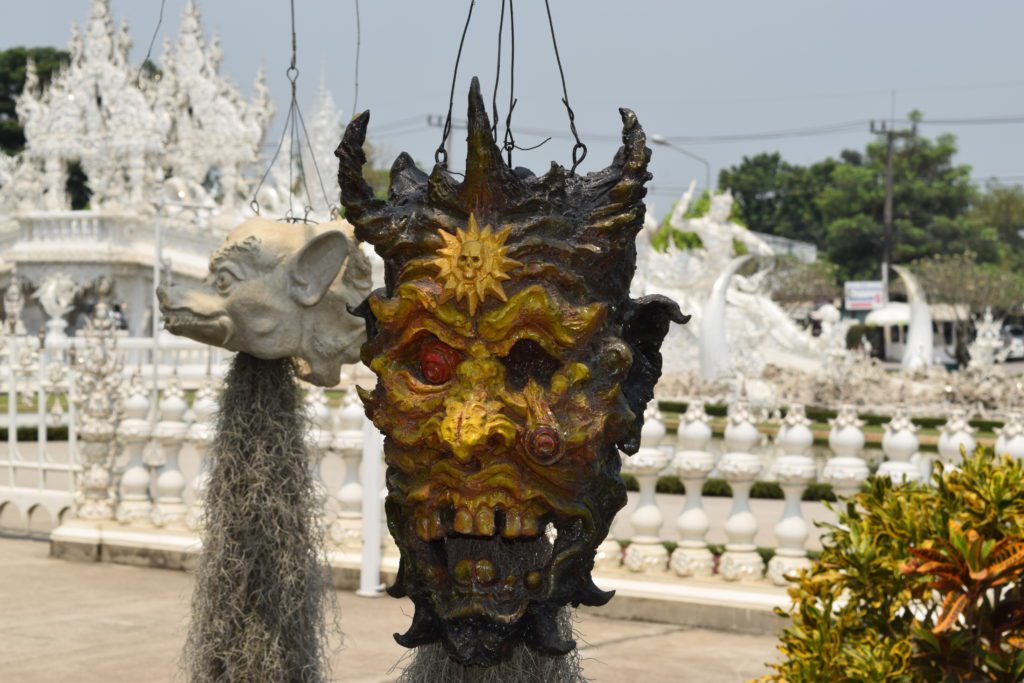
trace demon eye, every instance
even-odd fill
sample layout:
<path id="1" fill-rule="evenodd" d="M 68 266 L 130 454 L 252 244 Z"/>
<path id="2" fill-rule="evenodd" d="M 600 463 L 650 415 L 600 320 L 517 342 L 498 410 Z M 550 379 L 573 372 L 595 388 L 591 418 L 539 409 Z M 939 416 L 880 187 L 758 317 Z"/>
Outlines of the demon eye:
<path id="1" fill-rule="evenodd" d="M 227 292 L 239 279 L 232 273 L 226 269 L 221 269 L 215 274 L 213 282 L 214 287 L 222 294 Z"/>
<path id="2" fill-rule="evenodd" d="M 521 339 L 515 343 L 508 355 L 500 359 L 506 368 L 506 381 L 510 388 L 518 391 L 524 388 L 531 378 L 541 386 L 548 387 L 553 375 L 561 365 L 560 361 L 552 357 L 537 342 L 527 339 Z"/>
<path id="3" fill-rule="evenodd" d="M 421 379 L 430 384 L 439 385 L 447 383 L 451 378 L 458 363 L 458 355 L 456 351 L 437 339 L 429 339 L 421 345 L 419 355 L 419 364 Z"/>

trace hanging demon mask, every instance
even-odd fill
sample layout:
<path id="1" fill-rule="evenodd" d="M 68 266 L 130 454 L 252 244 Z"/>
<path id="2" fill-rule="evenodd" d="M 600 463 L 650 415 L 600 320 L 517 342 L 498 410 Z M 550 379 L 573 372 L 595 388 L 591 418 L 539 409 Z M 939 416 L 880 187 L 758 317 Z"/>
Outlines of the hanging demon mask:
<path id="1" fill-rule="evenodd" d="M 576 644 L 560 635 L 555 616 L 565 604 L 603 605 L 612 597 L 591 582 L 595 551 L 626 498 L 618 450 L 636 452 L 644 411 L 661 371 L 660 345 L 671 322 L 686 322 L 675 303 L 659 295 L 631 301 L 627 292 L 635 267 L 635 237 L 642 225 L 650 151 L 634 113 L 623 108 L 623 144 L 610 168 L 580 178 L 555 164 L 543 178 L 505 164 L 494 141 L 476 78 L 469 94 L 467 174 L 461 184 L 439 164 L 426 176 L 405 153 L 393 164 L 388 201 L 377 200 L 362 175 L 368 112 L 350 122 L 338 151 L 342 200 L 359 238 L 373 244 L 386 265 L 386 289 L 373 292 L 358 311 L 366 318 L 368 337 L 361 356 L 379 378 L 375 389 L 362 395 L 369 416 L 386 437 L 388 526 L 401 551 L 401 565 L 391 595 L 411 597 L 416 609 L 411 628 L 396 640 L 409 648 L 441 639 L 453 659 L 465 664 L 490 665 L 507 656 L 519 641 L 546 655 L 567 653 Z"/>

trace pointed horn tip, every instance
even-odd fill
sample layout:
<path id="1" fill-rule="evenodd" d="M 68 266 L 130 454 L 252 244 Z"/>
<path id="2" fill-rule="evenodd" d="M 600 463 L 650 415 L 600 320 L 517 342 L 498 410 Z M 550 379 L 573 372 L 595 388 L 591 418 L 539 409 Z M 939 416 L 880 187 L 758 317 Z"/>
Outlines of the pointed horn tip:
<path id="1" fill-rule="evenodd" d="M 634 111 L 627 108 L 620 108 L 619 110 L 624 126 L 624 131 L 630 131 L 639 126 L 638 120 Z"/>

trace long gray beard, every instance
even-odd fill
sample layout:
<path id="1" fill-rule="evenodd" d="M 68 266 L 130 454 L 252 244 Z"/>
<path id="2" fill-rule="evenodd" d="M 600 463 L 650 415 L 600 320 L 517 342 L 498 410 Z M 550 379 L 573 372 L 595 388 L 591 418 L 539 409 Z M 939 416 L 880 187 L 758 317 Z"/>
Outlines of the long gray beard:
<path id="1" fill-rule="evenodd" d="M 582 683 L 586 681 L 582 672 L 578 650 L 574 649 L 570 653 L 560 656 L 547 656 L 536 653 L 524 645 L 518 645 L 509 658 L 494 666 L 485 668 L 464 666 L 451 660 L 441 642 L 416 647 L 410 655 L 411 661 L 404 668 L 397 683 Z M 559 615 L 559 630 L 567 640 L 572 638 L 572 610 L 565 607 Z"/>
<path id="2" fill-rule="evenodd" d="M 319 682 L 330 678 L 325 615 L 334 600 L 322 544 L 321 503 L 317 496 L 305 442 L 306 424 L 290 360 L 264 361 L 239 352 L 230 370 L 220 402 L 217 431 L 210 453 L 210 474 L 205 499 L 203 545 L 192 602 L 192 615 L 183 662 L 189 680 L 203 683 L 216 681 Z"/>

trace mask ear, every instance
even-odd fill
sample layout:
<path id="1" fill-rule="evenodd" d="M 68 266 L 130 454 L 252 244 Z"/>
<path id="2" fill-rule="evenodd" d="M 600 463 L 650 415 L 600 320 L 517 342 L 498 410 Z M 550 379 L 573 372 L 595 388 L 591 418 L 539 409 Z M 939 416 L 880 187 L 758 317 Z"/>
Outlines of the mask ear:
<path id="1" fill-rule="evenodd" d="M 623 393 L 635 418 L 626 438 L 616 446 L 631 456 L 639 447 L 640 431 L 643 425 L 643 417 L 647 404 L 653 397 L 653 390 L 661 374 L 662 361 L 660 348 L 672 322 L 684 325 L 691 317 L 682 313 L 675 302 L 661 295 L 652 295 L 630 302 L 630 308 L 623 325 L 622 339 L 628 344 L 633 354 L 633 362 L 628 375 L 622 386 Z"/>
<path id="2" fill-rule="evenodd" d="M 293 259 L 290 266 L 289 281 L 289 292 L 294 299 L 303 306 L 309 307 L 318 303 L 323 297 L 338 274 L 347 256 L 349 247 L 348 241 L 344 234 L 337 230 L 326 232 L 315 237 L 306 244 Z"/>

